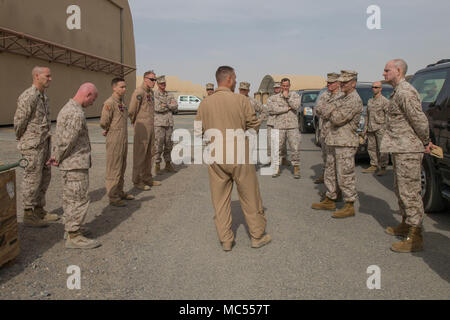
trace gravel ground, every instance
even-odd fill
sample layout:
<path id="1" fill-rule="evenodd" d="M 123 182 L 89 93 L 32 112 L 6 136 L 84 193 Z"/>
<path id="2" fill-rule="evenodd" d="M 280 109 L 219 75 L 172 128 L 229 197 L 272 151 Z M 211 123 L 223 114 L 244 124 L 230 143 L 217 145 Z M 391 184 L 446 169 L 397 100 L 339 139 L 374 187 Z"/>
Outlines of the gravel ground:
<path id="1" fill-rule="evenodd" d="M 21 252 L 17 259 L 0 269 L 0 299 L 277 299 L 450 299 L 450 213 L 428 214 L 424 223 L 425 252 L 410 254 L 395 254 L 388 249 L 395 239 L 384 233 L 384 228 L 400 221 L 397 202 L 392 190 L 393 180 L 392 171 L 382 178 L 362 174 L 361 170 L 369 165 L 366 161 L 358 162 L 357 183 L 359 195 L 356 217 L 343 220 L 332 219 L 329 212 L 321 212 L 310 209 L 311 202 L 320 201 L 319 192 L 325 189 L 312 183 L 321 170 L 320 150 L 313 143 L 313 134 L 304 134 L 302 142 L 302 179 L 293 180 L 290 168 L 284 168 L 280 177 L 260 176 L 259 180 L 268 222 L 267 231 L 273 235 L 273 243 L 260 249 L 250 249 L 250 240 L 236 191 L 232 198 L 233 229 L 236 235 L 236 245 L 230 253 L 223 252 L 216 236 L 206 165 L 181 165 L 177 173 L 157 176 L 164 184 L 145 193 L 133 189 L 131 181 L 132 147 L 130 143 L 125 188 L 137 197 L 125 208 L 109 207 L 104 185 L 105 159 L 105 144 L 96 120 L 90 120 L 89 127 L 92 144 L 93 167 L 90 171 L 90 191 L 91 203 L 86 223 L 103 245 L 95 250 L 69 250 L 64 248 L 63 225 L 58 222 L 43 230 L 23 227 L 21 188 L 22 171 L 17 169 L 17 179 L 19 235 Z M 0 128 L 0 161 L 11 162 L 19 158 L 12 128 Z M 52 169 L 52 180 L 47 196 L 47 209 L 62 215 L 61 178 L 59 170 Z M 381 290 L 368 290 L 366 283 L 368 278 L 367 267 L 377 265 L 381 271 Z M 70 290 L 67 286 L 67 268 L 73 264 L 81 269 L 81 289 Z M 176 127 L 192 129 L 193 115 L 176 115 Z"/>

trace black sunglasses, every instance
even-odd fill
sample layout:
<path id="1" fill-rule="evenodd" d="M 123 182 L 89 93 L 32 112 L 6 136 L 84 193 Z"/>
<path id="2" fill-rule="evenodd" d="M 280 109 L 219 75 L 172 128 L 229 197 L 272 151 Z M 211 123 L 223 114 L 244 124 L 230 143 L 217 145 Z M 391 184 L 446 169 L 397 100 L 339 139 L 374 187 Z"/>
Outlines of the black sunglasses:
<path id="1" fill-rule="evenodd" d="M 158 79 L 154 78 L 145 78 L 151 81 L 155 81 Z"/>
<path id="2" fill-rule="evenodd" d="M 380 87 L 372 86 L 372 88 L 382 88 Z"/>

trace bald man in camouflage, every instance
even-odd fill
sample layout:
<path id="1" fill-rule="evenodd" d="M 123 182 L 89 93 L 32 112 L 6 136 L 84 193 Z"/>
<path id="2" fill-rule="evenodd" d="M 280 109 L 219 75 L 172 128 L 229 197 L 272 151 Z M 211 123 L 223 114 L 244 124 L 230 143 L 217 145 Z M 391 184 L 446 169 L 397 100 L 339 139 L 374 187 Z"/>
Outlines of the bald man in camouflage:
<path id="1" fill-rule="evenodd" d="M 55 214 L 49 213 L 43 208 L 46 204 L 46 194 L 51 178 L 51 167 L 47 166 L 46 163 L 50 156 L 51 148 L 51 136 L 50 132 L 51 126 L 51 121 L 49 101 L 45 91 L 50 85 L 52 78 L 50 68 L 36 66 L 32 71 L 33 85 L 23 92 L 18 99 L 17 103 L 17 107 L 14 118 L 14 127 L 17 140 L 19 141 L 18 146 L 23 158 L 29 161 L 24 171 L 22 186 L 24 213 L 24 222 L 25 226 L 34 227 L 44 227 L 48 226 L 47 222 L 52 221 L 56 221 L 60 218 Z"/>

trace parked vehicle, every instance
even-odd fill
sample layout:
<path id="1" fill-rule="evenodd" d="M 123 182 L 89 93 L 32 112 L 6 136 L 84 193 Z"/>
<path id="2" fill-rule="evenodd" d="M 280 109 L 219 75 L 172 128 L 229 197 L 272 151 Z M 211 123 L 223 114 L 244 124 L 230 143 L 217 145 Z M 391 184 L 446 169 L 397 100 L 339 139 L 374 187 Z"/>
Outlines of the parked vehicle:
<path id="1" fill-rule="evenodd" d="M 357 82 L 356 86 L 356 90 L 362 100 L 364 109 L 361 117 L 359 125 L 358 132 L 362 132 L 364 130 L 365 122 L 365 116 L 367 112 L 367 104 L 369 99 L 373 97 L 372 84 L 371 82 Z M 315 144 L 320 146 L 320 142 L 319 139 L 320 135 L 320 131 L 318 127 L 318 118 L 314 116 L 314 120 L 313 121 L 315 129 Z M 382 84 L 382 94 L 387 98 L 389 98 L 393 90 L 392 86 L 386 84 Z M 368 157 L 367 146 L 367 142 L 359 147 L 357 154 L 358 157 Z M 328 88 L 324 88 L 320 91 L 319 96 L 325 92 Z"/>
<path id="2" fill-rule="evenodd" d="M 298 115 L 299 129 L 303 134 L 310 131 L 314 131 L 313 120 L 313 110 L 317 100 L 320 90 L 304 90 L 300 93 L 301 101 L 300 107 L 298 110 Z"/>
<path id="3" fill-rule="evenodd" d="M 191 95 L 180 95 L 177 100 L 178 104 L 178 112 L 196 112 L 200 104 L 201 100 L 199 97 Z"/>
<path id="4" fill-rule="evenodd" d="M 450 59 L 446 59 L 430 65 L 416 72 L 410 82 L 416 89 L 419 93 L 422 101 L 422 107 L 429 120 L 430 126 L 430 138 L 434 144 L 440 146 L 443 150 L 444 156 L 442 160 L 425 154 L 422 166 L 422 196 L 424 207 L 426 212 L 434 212 L 442 210 L 449 207 L 450 195 Z"/>

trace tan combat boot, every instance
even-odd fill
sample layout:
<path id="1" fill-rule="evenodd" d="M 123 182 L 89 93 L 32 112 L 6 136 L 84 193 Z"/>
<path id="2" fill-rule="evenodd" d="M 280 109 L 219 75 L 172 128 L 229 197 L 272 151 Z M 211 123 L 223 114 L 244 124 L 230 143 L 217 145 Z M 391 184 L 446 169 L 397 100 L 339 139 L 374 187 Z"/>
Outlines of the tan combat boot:
<path id="1" fill-rule="evenodd" d="M 324 182 L 324 174 L 322 174 L 319 178 L 315 179 L 314 182 L 316 184 L 323 184 Z"/>
<path id="2" fill-rule="evenodd" d="M 85 238 L 80 231 L 76 231 L 74 232 L 69 232 L 68 235 L 65 245 L 66 248 L 71 249 L 93 249 L 98 247 L 102 245 L 96 240 Z"/>
<path id="3" fill-rule="evenodd" d="M 401 223 L 395 227 L 390 227 L 390 226 L 386 228 L 385 232 L 390 235 L 395 236 L 401 236 L 406 237 L 408 234 L 409 229 L 409 225 L 405 223 L 406 219 L 404 216 Z"/>
<path id="4" fill-rule="evenodd" d="M 154 180 L 153 182 L 152 180 L 152 186 L 160 186 L 163 184 L 159 181 Z"/>
<path id="5" fill-rule="evenodd" d="M 156 163 L 155 166 L 155 175 L 159 175 L 161 171 L 160 168 L 160 163 Z"/>
<path id="6" fill-rule="evenodd" d="M 39 216 L 40 216 L 43 221 L 48 222 L 54 222 L 59 220 L 60 218 L 57 214 L 48 212 L 43 208 L 41 207 L 36 207 L 35 209 L 35 213 Z"/>
<path id="7" fill-rule="evenodd" d="M 259 239 L 252 238 L 251 241 L 251 247 L 254 248 L 259 248 L 269 243 L 272 239 L 271 235 L 267 234 L 264 235 L 264 236 Z"/>
<path id="8" fill-rule="evenodd" d="M 300 177 L 300 171 L 299 166 L 294 166 L 294 178 L 296 179 L 300 179 L 301 175 Z"/>
<path id="9" fill-rule="evenodd" d="M 409 231 L 406 239 L 402 241 L 398 242 L 392 244 L 391 249 L 392 251 L 401 253 L 405 253 L 421 251 L 423 250 L 423 239 L 420 227 L 416 227 L 410 226 Z"/>
<path id="10" fill-rule="evenodd" d="M 343 208 L 335 212 L 332 216 L 334 218 L 345 218 L 355 216 L 355 213 L 354 206 L 353 202 L 346 202 L 346 203 Z"/>
<path id="11" fill-rule="evenodd" d="M 89 236 L 91 235 L 91 231 L 86 227 L 81 226 L 79 229 L 79 232 L 85 237 Z M 64 240 L 67 240 L 68 236 L 68 232 L 66 230 L 64 233 Z"/>
<path id="12" fill-rule="evenodd" d="M 364 170 L 362 170 L 362 173 L 372 173 L 376 172 L 377 168 L 376 166 L 371 165 L 370 167 Z"/>
<path id="13" fill-rule="evenodd" d="M 277 171 L 273 174 L 272 173 L 272 178 L 275 178 L 280 176 L 280 168 L 279 167 L 275 170 Z"/>
<path id="14" fill-rule="evenodd" d="M 126 207 L 127 205 L 125 201 L 121 199 L 113 201 L 110 201 L 110 205 L 112 206 L 119 207 Z"/>
<path id="15" fill-rule="evenodd" d="M 25 209 L 24 212 L 24 218 L 23 220 L 26 227 L 42 228 L 50 226 L 42 219 L 40 215 L 39 215 L 32 209 Z"/>
<path id="16" fill-rule="evenodd" d="M 126 200 L 134 200 L 135 198 L 134 196 L 130 194 L 124 193 L 122 197 L 121 198 L 121 199 Z"/>
<path id="17" fill-rule="evenodd" d="M 387 168 L 384 167 L 380 168 L 376 174 L 378 176 L 384 176 L 386 173 L 386 169 Z"/>
<path id="18" fill-rule="evenodd" d="M 230 251 L 232 250 L 233 242 L 223 242 L 222 245 L 223 250 L 226 251 Z"/>
<path id="19" fill-rule="evenodd" d="M 139 183 L 141 184 L 135 184 L 134 186 L 135 188 L 143 191 L 147 191 L 151 190 L 151 187 L 143 183 Z"/>
<path id="20" fill-rule="evenodd" d="M 178 171 L 174 168 L 172 163 L 170 162 L 166 162 L 165 169 L 166 171 L 171 172 L 176 172 Z"/>
<path id="21" fill-rule="evenodd" d="M 313 203 L 311 207 L 313 208 L 311 209 L 322 210 L 328 210 L 332 211 L 336 209 L 336 205 L 335 201 L 327 197 L 325 197 L 325 199 L 319 203 Z"/>

